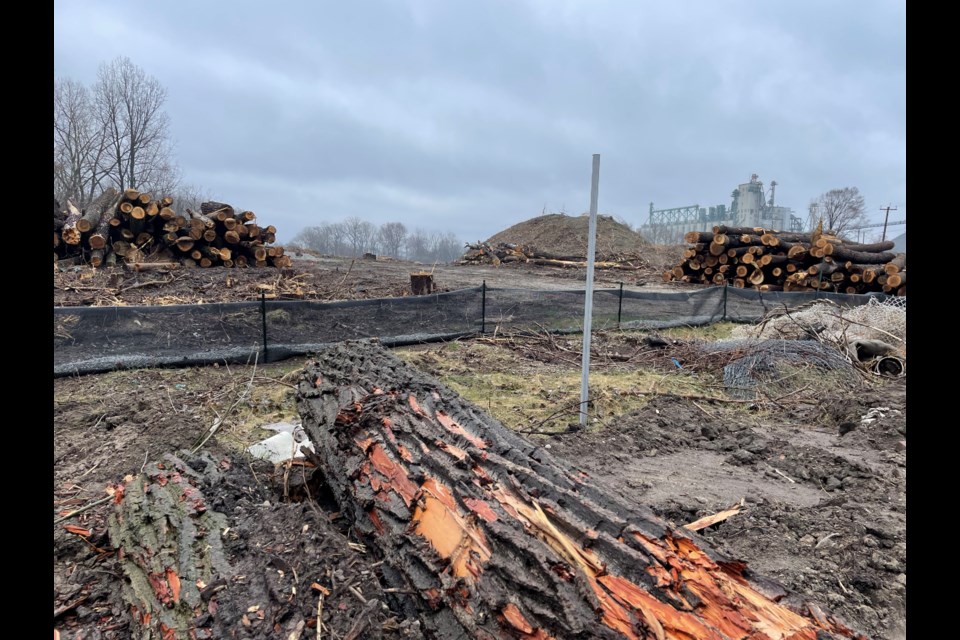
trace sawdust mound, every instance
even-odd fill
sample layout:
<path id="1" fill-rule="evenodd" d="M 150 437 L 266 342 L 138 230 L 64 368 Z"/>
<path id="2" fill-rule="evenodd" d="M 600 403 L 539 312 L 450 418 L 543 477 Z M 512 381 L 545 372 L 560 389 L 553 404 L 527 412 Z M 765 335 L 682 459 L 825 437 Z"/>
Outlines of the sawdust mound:
<path id="1" fill-rule="evenodd" d="M 494 246 L 499 243 L 508 243 L 535 247 L 539 251 L 568 256 L 587 256 L 589 215 L 573 216 L 562 214 L 547 214 L 530 219 L 512 226 L 490 237 L 487 242 Z M 641 234 L 633 230 L 626 224 L 616 221 L 611 215 L 597 215 L 596 255 L 598 259 L 617 254 L 640 254 L 650 244 Z"/>

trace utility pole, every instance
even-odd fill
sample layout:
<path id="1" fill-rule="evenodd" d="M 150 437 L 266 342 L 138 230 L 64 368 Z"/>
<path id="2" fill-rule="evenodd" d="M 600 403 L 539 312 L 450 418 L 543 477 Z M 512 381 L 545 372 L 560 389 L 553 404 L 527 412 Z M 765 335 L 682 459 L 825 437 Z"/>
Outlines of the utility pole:
<path id="1" fill-rule="evenodd" d="M 888 207 L 881 207 L 880 210 L 886 210 L 885 217 L 883 231 L 881 242 L 885 241 L 885 238 L 890 209 L 895 211 L 898 209 L 895 207 L 886 206 Z"/>

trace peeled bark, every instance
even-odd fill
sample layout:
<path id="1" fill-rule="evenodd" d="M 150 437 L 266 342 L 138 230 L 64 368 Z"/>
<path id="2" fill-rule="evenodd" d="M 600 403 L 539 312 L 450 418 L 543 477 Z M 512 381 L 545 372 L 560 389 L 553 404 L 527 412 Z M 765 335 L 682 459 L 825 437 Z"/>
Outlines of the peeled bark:
<path id="1" fill-rule="evenodd" d="M 669 524 L 645 508 L 629 504 L 576 469 L 516 435 L 447 388 L 416 371 L 382 348 L 368 343 L 352 343 L 321 351 L 316 364 L 307 367 L 298 385 L 298 406 L 306 431 L 317 449 L 317 462 L 344 515 L 382 559 L 384 579 L 393 587 L 394 606 L 420 619 L 427 637 L 450 638 L 605 639 L 678 638 L 691 639 L 774 638 L 861 637 L 814 605 L 801 604 L 776 583 L 748 574 L 744 563 L 726 558 L 710 549 L 698 535 Z"/>
<path id="2" fill-rule="evenodd" d="M 69 245 L 79 245 L 82 236 L 80 230 L 76 228 L 78 221 L 82 218 L 82 213 L 69 199 L 66 204 L 67 211 L 67 215 L 65 219 L 61 234 L 62 240 Z"/>

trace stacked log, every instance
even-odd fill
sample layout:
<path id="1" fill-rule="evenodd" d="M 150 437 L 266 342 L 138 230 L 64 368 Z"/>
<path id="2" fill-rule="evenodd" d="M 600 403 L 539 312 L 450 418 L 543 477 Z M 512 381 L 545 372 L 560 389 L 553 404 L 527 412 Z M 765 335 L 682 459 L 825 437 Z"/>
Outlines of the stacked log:
<path id="1" fill-rule="evenodd" d="M 774 582 L 752 574 L 742 561 L 721 556 L 696 534 L 660 519 L 649 509 L 631 504 L 567 463 L 525 441 L 444 386 L 418 372 L 376 344 L 354 343 L 325 349 L 304 371 L 298 385 L 298 408 L 317 455 L 311 454 L 351 527 L 377 554 L 395 608 L 421 621 L 426 638 L 618 639 L 864 638 L 813 603 L 803 602 Z"/>
<path id="2" fill-rule="evenodd" d="M 586 255 L 565 255 L 540 250 L 533 246 L 508 243 L 499 243 L 494 245 L 484 242 L 471 243 L 466 244 L 467 250 L 461 259 L 459 264 L 489 264 L 496 265 L 514 263 L 526 263 L 544 266 L 552 266 L 566 268 L 584 268 L 588 265 Z M 594 267 L 602 269 L 638 270 L 646 264 L 638 254 L 611 254 L 604 256 L 597 256 Z"/>
<path id="3" fill-rule="evenodd" d="M 690 246 L 684 252 L 682 262 L 662 275 L 664 280 L 713 285 L 730 285 L 741 288 L 756 288 L 762 291 L 806 291 L 817 290 L 854 294 L 878 292 L 899 296 L 906 296 L 905 254 L 892 254 L 893 241 L 864 244 L 852 243 L 833 234 L 817 232 L 809 233 L 782 232 L 758 227 L 730 227 L 718 225 L 710 232 L 690 231 L 684 239 Z"/>
<path id="4" fill-rule="evenodd" d="M 179 214 L 172 208 L 173 200 L 169 197 L 154 199 L 150 194 L 129 188 L 121 194 L 111 187 L 82 211 L 68 200 L 63 209 L 55 199 L 54 218 L 54 260 L 68 258 L 96 267 L 121 261 L 132 264 L 151 262 L 179 262 L 186 266 L 213 267 L 289 267 L 292 262 L 282 246 L 274 245 L 276 230 L 273 226 L 260 227 L 256 222 L 256 215 L 251 211 L 236 211 L 230 205 L 218 202 L 203 202 L 198 213 L 187 209 L 184 215 Z"/>

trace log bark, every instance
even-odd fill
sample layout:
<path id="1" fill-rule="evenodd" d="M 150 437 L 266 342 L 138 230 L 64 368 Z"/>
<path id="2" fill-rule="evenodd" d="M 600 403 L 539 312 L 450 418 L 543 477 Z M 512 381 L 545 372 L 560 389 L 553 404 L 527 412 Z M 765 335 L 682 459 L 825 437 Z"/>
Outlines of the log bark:
<path id="1" fill-rule="evenodd" d="M 839 261 L 850 261 L 865 264 L 882 264 L 891 262 L 896 258 L 896 254 L 888 252 L 867 252 L 855 251 L 847 249 L 842 245 L 837 245 L 833 247 L 832 257 Z"/>
<path id="2" fill-rule="evenodd" d="M 91 249 L 104 249 L 109 239 L 109 233 L 114 215 L 122 197 L 121 195 L 117 194 L 116 190 L 111 188 L 107 191 L 112 192 L 114 197 L 102 204 L 98 223 L 94 231 L 88 239 L 88 243 Z"/>
<path id="3" fill-rule="evenodd" d="M 774 582 L 750 575 L 743 563 L 726 558 L 709 548 L 700 536 L 663 521 L 647 508 L 634 506 L 542 448 L 525 441 L 442 385 L 418 372 L 382 348 L 370 343 L 351 343 L 319 352 L 317 362 L 307 367 L 298 385 L 298 407 L 307 433 L 317 449 L 316 461 L 346 518 L 382 559 L 384 579 L 394 587 L 395 606 L 421 621 L 427 637 L 447 638 L 608 639 L 683 639 L 782 638 L 861 637 L 838 620 L 801 603 L 787 607 L 790 594 Z"/>
<path id="4" fill-rule="evenodd" d="M 765 229 L 761 227 L 732 227 L 724 225 L 717 225 L 713 227 L 713 233 L 718 234 L 749 235 L 760 236 L 766 233 L 774 232 L 771 230 Z"/>
<path id="5" fill-rule="evenodd" d="M 64 210 L 56 199 L 54 199 L 54 230 L 58 231 L 62 229 L 66 215 Z"/>
<path id="6" fill-rule="evenodd" d="M 204 202 L 200 204 L 201 213 L 211 218 L 216 218 L 218 214 L 223 213 L 225 218 L 228 214 L 230 217 L 234 217 L 234 209 L 230 205 L 223 203 L 212 201 Z M 222 220 L 224 218 L 217 218 L 218 220 Z"/>
<path id="7" fill-rule="evenodd" d="M 119 581 L 122 598 L 131 605 L 132 638 L 212 638 L 224 624 L 216 615 L 217 607 L 208 606 L 213 591 L 204 591 L 207 586 L 223 585 L 227 589 L 216 597 L 222 601 L 229 598 L 234 586 L 232 582 L 233 575 L 221 537 L 228 521 L 224 515 L 211 509 L 199 487 L 198 474 L 180 459 L 168 454 L 161 463 L 154 462 L 146 466 L 144 472 L 124 486 L 119 503 L 108 521 L 108 532 L 112 546 L 123 551 L 118 560 L 126 579 Z M 224 612 L 235 607 L 223 606 Z"/>
<path id="8" fill-rule="evenodd" d="M 862 252 L 872 252 L 876 253 L 889 251 L 893 249 L 896 244 L 892 241 L 884 241 L 882 242 L 864 244 L 850 243 L 843 243 L 843 247 L 850 250 Z"/>
<path id="9" fill-rule="evenodd" d="M 98 227 L 102 218 L 110 205 L 117 199 L 117 191 L 111 187 L 106 190 L 92 202 L 88 206 L 85 210 L 81 218 L 77 222 L 77 230 L 84 234 L 92 231 Z"/>

